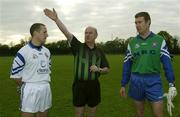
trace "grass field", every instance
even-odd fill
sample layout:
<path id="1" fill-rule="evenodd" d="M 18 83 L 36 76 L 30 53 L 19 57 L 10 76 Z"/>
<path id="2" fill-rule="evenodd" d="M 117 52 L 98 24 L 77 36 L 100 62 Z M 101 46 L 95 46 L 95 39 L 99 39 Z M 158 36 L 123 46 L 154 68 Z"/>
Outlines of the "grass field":
<path id="1" fill-rule="evenodd" d="M 130 98 L 124 99 L 119 96 L 120 82 L 122 71 L 123 55 L 107 55 L 111 69 L 108 75 L 101 76 L 100 80 L 101 84 L 101 92 L 102 97 L 101 104 L 98 106 L 97 117 L 135 117 L 134 113 L 135 113 L 132 102 Z M 49 112 L 49 117 L 73 117 L 74 109 L 72 105 L 72 101 L 71 86 L 73 79 L 73 57 L 69 55 L 70 56 L 52 56 L 52 70 L 51 79 L 52 77 L 51 85 L 53 96 L 53 105 Z M 9 79 L 9 75 L 13 57 L 0 57 L 0 117 L 19 117 L 19 112 L 18 108 L 19 104 L 19 97 L 16 91 L 16 86 L 13 81 Z M 180 70 L 180 56 L 175 56 L 173 60 L 173 67 L 175 72 L 176 80 L 176 86 L 177 90 L 180 90 L 180 72 L 178 71 L 178 67 Z M 173 110 L 173 117 L 180 117 L 180 94 L 178 94 L 174 101 L 175 107 Z M 146 102 L 145 117 L 152 117 L 150 104 Z M 163 74 L 162 79 L 164 83 L 164 90 L 167 91 L 168 89 L 167 81 L 165 79 Z M 165 108 L 164 111 L 165 117 L 169 117 L 166 110 L 166 104 L 164 104 Z"/>

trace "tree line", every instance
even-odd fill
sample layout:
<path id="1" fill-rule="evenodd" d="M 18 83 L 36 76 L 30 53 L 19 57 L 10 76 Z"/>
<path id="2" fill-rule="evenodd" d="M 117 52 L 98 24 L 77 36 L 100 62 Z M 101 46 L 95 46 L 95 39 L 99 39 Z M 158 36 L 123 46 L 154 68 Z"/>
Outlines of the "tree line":
<path id="1" fill-rule="evenodd" d="M 117 37 L 112 40 L 105 42 L 96 43 L 96 46 L 102 49 L 105 53 L 110 54 L 124 54 L 126 50 L 127 46 L 129 40 L 133 38 L 134 37 L 131 37 L 127 39 L 122 39 L 118 37 Z M 68 44 L 67 40 L 61 40 L 57 42 L 49 43 L 45 44 L 46 47 L 50 50 L 52 55 L 62 55 L 71 54 L 71 51 L 68 45 Z M 180 42 L 180 38 L 178 36 L 174 36 L 174 37 L 170 35 L 167 31 L 161 31 L 158 33 L 157 34 L 162 36 L 166 41 L 169 51 L 171 54 L 172 55 L 176 54 L 180 54 L 180 47 L 178 43 L 178 39 Z M 0 56 L 15 56 L 15 55 L 20 48 L 26 44 L 27 44 L 28 41 L 24 39 L 21 39 L 21 42 L 19 44 L 12 46 L 0 44 Z"/>

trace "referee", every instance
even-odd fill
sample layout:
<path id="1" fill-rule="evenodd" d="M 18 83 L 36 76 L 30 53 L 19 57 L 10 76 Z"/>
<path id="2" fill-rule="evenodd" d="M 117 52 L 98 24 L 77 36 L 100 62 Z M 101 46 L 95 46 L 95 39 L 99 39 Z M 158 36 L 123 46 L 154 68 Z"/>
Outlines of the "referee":
<path id="1" fill-rule="evenodd" d="M 95 117 L 96 115 L 96 108 L 98 104 L 99 104 L 101 99 L 100 96 L 100 84 L 98 80 L 98 79 L 100 75 L 108 72 L 109 70 L 109 65 L 107 60 L 104 54 L 100 49 L 96 47 L 95 42 L 96 37 L 97 38 L 98 34 L 96 28 L 90 26 L 85 29 L 85 43 L 81 43 L 75 36 L 68 31 L 64 25 L 60 20 L 57 15 L 56 11 L 53 8 L 53 11 L 49 10 L 50 9 L 45 9 L 44 11 L 46 16 L 53 20 L 66 37 L 71 47 L 72 52 L 74 56 L 74 74 L 75 72 L 74 78 L 74 82 L 72 87 L 73 93 L 73 104 L 75 107 L 75 117 L 83 117 L 86 103 L 90 108 L 89 115 L 89 117 Z"/>

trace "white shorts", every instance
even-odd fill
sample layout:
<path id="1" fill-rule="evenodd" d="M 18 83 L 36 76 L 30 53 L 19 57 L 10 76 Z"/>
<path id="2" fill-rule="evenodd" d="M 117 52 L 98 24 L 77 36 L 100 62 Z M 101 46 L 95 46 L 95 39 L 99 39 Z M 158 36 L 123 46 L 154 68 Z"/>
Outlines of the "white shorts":
<path id="1" fill-rule="evenodd" d="M 52 105 L 52 96 L 51 92 L 50 85 L 49 83 L 27 83 L 23 84 L 23 85 L 21 89 L 21 105 L 20 110 L 23 112 L 35 113 L 39 112 L 43 112 L 50 108 Z"/>

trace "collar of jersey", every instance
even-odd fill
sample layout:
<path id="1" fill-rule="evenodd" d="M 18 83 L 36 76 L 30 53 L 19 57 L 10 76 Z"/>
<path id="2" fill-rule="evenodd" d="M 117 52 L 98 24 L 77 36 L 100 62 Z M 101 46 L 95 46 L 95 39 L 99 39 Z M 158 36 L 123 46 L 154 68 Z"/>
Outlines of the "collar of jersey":
<path id="1" fill-rule="evenodd" d="M 30 41 L 28 44 L 30 47 L 39 51 L 41 51 L 42 47 L 43 46 L 38 46 L 32 45 L 34 44 Z"/>
<path id="2" fill-rule="evenodd" d="M 151 32 L 150 33 L 145 39 L 143 38 L 139 35 L 137 35 L 137 38 L 143 40 L 149 39 L 148 38 L 153 36 L 154 34 L 155 33 Z"/>
<path id="3" fill-rule="evenodd" d="M 89 49 L 91 50 L 95 50 L 96 48 L 96 44 L 94 44 L 94 48 L 90 49 L 92 48 L 88 48 L 90 47 L 85 43 L 84 42 L 84 46 Z"/>

